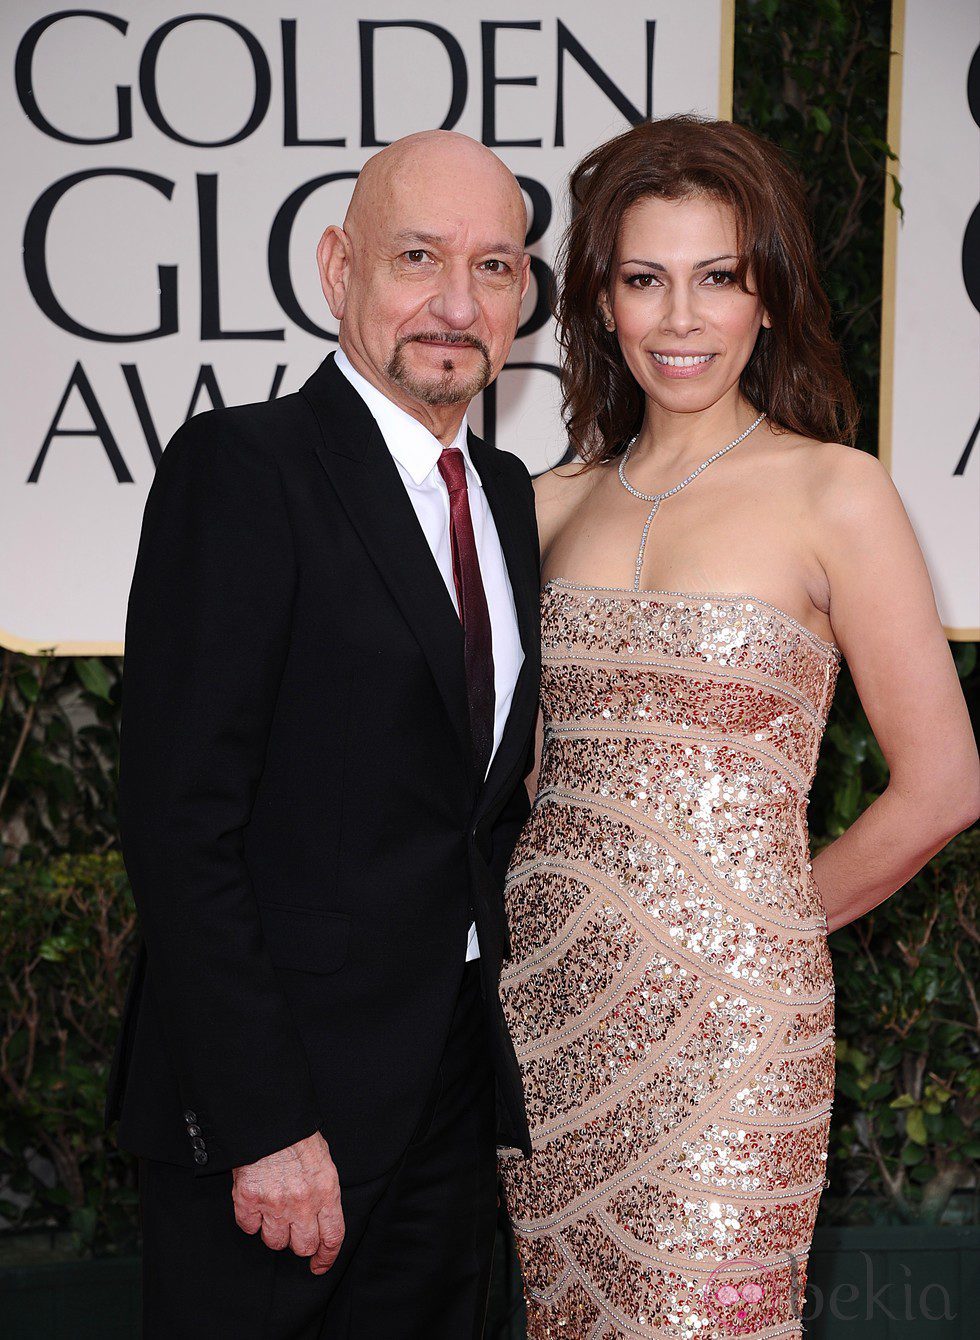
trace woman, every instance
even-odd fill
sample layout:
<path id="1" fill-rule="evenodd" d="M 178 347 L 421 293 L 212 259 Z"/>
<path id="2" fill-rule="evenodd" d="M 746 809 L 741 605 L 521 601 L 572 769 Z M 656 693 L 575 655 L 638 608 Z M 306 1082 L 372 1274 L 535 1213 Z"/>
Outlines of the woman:
<path id="1" fill-rule="evenodd" d="M 980 772 L 961 693 L 915 536 L 888 476 L 875 459 L 851 447 L 857 408 L 831 337 L 800 185 L 772 145 L 729 123 L 677 117 L 639 126 L 591 153 L 571 176 L 576 213 L 566 241 L 559 312 L 567 426 L 581 464 L 552 470 L 536 486 L 543 566 L 543 752 L 534 809 L 513 857 L 506 891 L 514 952 L 500 986 L 523 1074 L 534 1150 L 532 1159 L 503 1155 L 503 1176 L 527 1288 L 530 1338 L 798 1336 L 809 1246 L 824 1178 L 834 1082 L 834 988 L 826 935 L 880 904 L 979 812 Z M 805 806 L 842 651 L 891 771 L 887 791 L 809 865 Z"/>

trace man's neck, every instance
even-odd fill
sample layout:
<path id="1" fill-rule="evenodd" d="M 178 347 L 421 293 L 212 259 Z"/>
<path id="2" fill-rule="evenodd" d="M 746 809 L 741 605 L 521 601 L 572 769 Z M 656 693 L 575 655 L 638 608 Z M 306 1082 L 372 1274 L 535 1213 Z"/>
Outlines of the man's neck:
<path id="1" fill-rule="evenodd" d="M 354 370 L 392 403 L 418 421 L 444 446 L 450 446 L 455 440 L 468 407 L 465 403 L 446 405 L 429 405 L 411 398 L 399 385 L 384 377 L 376 370 L 341 338 L 340 346 Z"/>

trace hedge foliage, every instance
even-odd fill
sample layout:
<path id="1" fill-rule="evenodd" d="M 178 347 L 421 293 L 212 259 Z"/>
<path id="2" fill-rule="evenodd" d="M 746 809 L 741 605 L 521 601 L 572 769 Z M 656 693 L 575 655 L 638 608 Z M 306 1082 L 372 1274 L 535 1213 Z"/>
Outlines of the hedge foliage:
<path id="1" fill-rule="evenodd" d="M 0 872 L 0 940 L 6 965 L 0 983 L 0 1209 L 11 1228 L 46 1226 L 71 1230 L 81 1249 L 113 1250 L 133 1244 L 136 1197 L 133 1161 L 118 1152 L 102 1132 L 105 1088 L 136 937 L 136 916 L 120 853 L 101 855 L 63 855 L 44 863 L 23 862 Z"/>
<path id="2" fill-rule="evenodd" d="M 837 1070 L 829 1165 L 830 1189 L 823 1217 L 933 1223 L 946 1217 L 978 1220 L 976 1195 L 950 1203 L 955 1191 L 977 1191 L 980 1164 L 980 838 L 976 828 L 955 840 L 897 895 L 831 937 L 836 983 Z"/>
<path id="3" fill-rule="evenodd" d="M 948 1212 L 953 1190 L 977 1189 L 980 1170 L 980 1014 L 976 992 L 980 962 L 977 919 L 980 888 L 980 838 L 974 833 L 962 836 L 882 907 L 830 937 L 836 980 L 837 1080 L 829 1163 L 830 1191 L 821 1214 L 933 1222 Z M 891 11 L 889 0 L 743 0 L 737 8 L 734 118 L 780 144 L 806 180 L 823 281 L 835 312 L 836 331 L 862 408 L 858 445 L 874 453 L 877 448 L 884 206 L 887 197 L 900 205 L 900 169 L 887 143 L 887 90 Z M 886 765 L 845 666 L 839 680 L 808 813 L 816 846 L 838 837 L 883 790 L 889 777 Z M 976 644 L 957 644 L 952 649 L 968 701 L 976 706 L 978 679 Z"/>

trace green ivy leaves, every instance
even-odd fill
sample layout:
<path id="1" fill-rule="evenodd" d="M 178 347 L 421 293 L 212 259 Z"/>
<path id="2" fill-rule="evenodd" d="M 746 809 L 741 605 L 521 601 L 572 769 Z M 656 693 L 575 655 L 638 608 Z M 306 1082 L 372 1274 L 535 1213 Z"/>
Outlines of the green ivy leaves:
<path id="1" fill-rule="evenodd" d="M 87 692 L 107 703 L 112 703 L 111 692 L 113 681 L 106 664 L 101 660 L 94 658 L 81 659 L 77 658 L 73 661 L 74 668 L 80 682 Z"/>
<path id="2" fill-rule="evenodd" d="M 0 649 L 0 867 L 65 851 L 103 851 L 117 845 L 115 788 L 117 774 L 121 663 L 119 659 L 31 657 Z"/>

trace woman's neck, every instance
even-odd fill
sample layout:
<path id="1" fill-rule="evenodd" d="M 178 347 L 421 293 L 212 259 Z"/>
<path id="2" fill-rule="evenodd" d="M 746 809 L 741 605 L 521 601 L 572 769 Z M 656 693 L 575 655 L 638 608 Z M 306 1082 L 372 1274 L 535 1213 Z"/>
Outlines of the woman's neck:
<path id="1" fill-rule="evenodd" d="M 688 413 L 679 413 L 667 410 L 648 399 L 642 427 L 630 455 L 630 474 L 653 479 L 681 477 L 740 435 L 758 417 L 755 409 L 734 389 L 734 394 L 724 397 L 705 410 Z"/>

